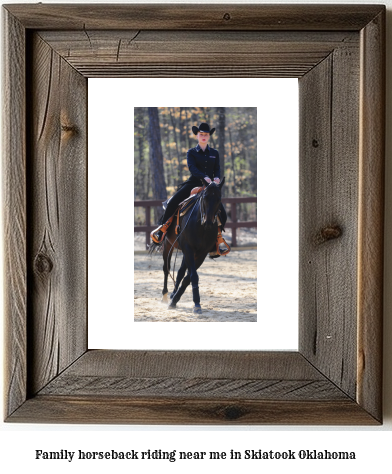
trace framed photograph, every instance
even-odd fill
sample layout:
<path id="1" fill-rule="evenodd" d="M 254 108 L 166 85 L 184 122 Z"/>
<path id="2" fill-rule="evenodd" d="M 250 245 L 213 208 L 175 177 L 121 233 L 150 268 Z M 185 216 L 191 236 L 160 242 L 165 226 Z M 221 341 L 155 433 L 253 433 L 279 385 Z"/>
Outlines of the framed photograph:
<path id="1" fill-rule="evenodd" d="M 286 228 L 298 228 L 298 78 L 93 78 L 88 81 L 88 148 L 89 152 L 88 181 L 88 236 L 88 299 L 89 315 L 88 348 L 112 349 L 213 350 L 298 350 L 298 235 L 294 232 L 288 241 L 286 237 Z M 187 150 L 198 143 L 191 124 L 207 120 L 216 130 L 210 139 L 211 146 L 219 151 L 221 169 L 225 178 L 223 203 L 229 216 L 223 235 L 233 249 L 227 257 L 212 259 L 207 257 L 198 271 L 202 314 L 193 313 L 192 291 L 189 286 L 174 311 L 161 302 L 164 279 L 162 253 L 147 254 L 145 244 L 151 244 L 150 232 L 158 226 L 155 204 L 161 205 L 164 198 L 153 203 L 153 182 L 150 178 L 149 127 L 148 107 L 157 107 L 160 126 L 162 157 L 167 196 L 172 196 L 180 180 L 188 179 Z M 169 294 L 174 290 L 174 282 L 183 256 L 176 249 L 171 260 L 171 275 L 168 279 Z M 114 228 L 116 233 L 116 248 L 121 248 L 121 259 L 101 259 L 102 249 L 110 247 Z M 207 97 L 208 107 L 191 106 L 201 90 Z M 220 322 L 255 322 L 256 326 L 251 332 L 245 324 L 225 324 L 223 337 Z M 272 231 L 257 233 L 257 222 L 262 219 Z M 103 116 L 107 117 L 104 136 L 99 129 Z M 199 322 L 195 325 L 169 324 L 164 322 Z M 113 278 L 126 268 L 127 278 Z M 263 271 L 257 274 L 258 261 L 262 262 Z M 285 286 L 285 299 L 281 298 L 281 287 Z M 134 215 L 129 211 L 132 201 L 135 207 Z M 129 245 L 133 231 L 135 246 Z M 257 321 L 257 300 L 261 317 Z M 279 183 L 273 180 L 272 176 L 279 176 Z M 134 291 L 133 301 L 130 297 L 131 287 Z M 239 227 L 234 235 L 234 224 Z"/>
<path id="2" fill-rule="evenodd" d="M 4 31 L 3 77 L 4 89 L 4 128 L 3 159 L 6 360 L 5 375 L 5 420 L 9 422 L 40 423 L 200 424 L 255 425 L 259 424 L 336 425 L 376 425 L 382 423 L 383 191 L 385 114 L 385 7 L 380 5 L 209 5 L 200 10 L 197 5 L 74 5 L 3 5 Z M 299 227 L 288 226 L 286 239 L 299 235 L 298 351 L 235 350 L 129 350 L 89 349 L 88 341 L 87 255 L 88 83 L 90 78 L 180 78 L 213 76 L 219 78 L 298 78 L 299 99 Z M 121 258 L 121 248 L 111 252 L 103 249 L 101 259 Z M 100 125 L 105 135 L 105 116 Z M 282 284 L 281 298 L 287 289 Z M 203 61 L 207 49 L 209 61 Z M 271 177 L 279 184 L 279 175 Z"/>
<path id="3" fill-rule="evenodd" d="M 140 322 L 257 322 L 257 220 L 257 107 L 215 107 L 211 106 L 187 107 L 184 101 L 183 106 L 134 107 L 134 126 L 135 134 L 134 159 L 137 164 L 134 175 L 135 217 L 142 225 L 135 227 L 135 231 L 150 226 L 149 230 L 143 234 L 144 252 L 134 252 L 134 320 Z M 210 81 L 204 77 L 196 80 L 179 78 L 174 84 L 182 83 L 188 101 L 193 92 L 208 91 L 209 102 L 221 103 L 215 89 L 226 85 L 226 80 Z M 254 245 L 237 252 L 237 233 L 245 219 L 244 225 L 249 225 L 247 237 Z M 165 89 L 165 93 L 178 100 L 181 90 L 179 86 L 178 93 L 173 89 Z M 163 240 L 153 242 L 150 232 L 161 233 Z M 157 205 L 152 206 L 151 200 L 158 197 Z M 186 273 L 186 263 L 194 269 Z M 176 208 L 183 202 L 184 207 L 177 212 Z M 161 222 L 166 233 L 158 230 Z M 146 259 L 146 248 L 152 258 Z M 166 305 L 156 305 L 157 299 Z M 208 333 L 211 329 L 205 327 L 203 333 Z M 155 85 L 160 93 L 158 78 Z M 149 86 L 144 93 L 149 94 Z M 195 338 L 200 340 L 200 333 Z"/>

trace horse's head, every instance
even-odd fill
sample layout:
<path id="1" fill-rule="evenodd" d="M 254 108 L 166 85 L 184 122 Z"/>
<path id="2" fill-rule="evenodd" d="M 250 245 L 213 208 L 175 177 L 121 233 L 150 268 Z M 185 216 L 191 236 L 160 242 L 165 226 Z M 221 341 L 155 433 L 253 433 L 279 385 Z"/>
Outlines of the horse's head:
<path id="1" fill-rule="evenodd" d="M 203 195 L 201 201 L 201 223 L 207 227 L 205 228 L 211 228 L 215 222 L 221 201 L 221 190 L 224 184 L 225 178 L 223 178 L 219 185 L 212 181 L 206 188 L 203 192 Z"/>

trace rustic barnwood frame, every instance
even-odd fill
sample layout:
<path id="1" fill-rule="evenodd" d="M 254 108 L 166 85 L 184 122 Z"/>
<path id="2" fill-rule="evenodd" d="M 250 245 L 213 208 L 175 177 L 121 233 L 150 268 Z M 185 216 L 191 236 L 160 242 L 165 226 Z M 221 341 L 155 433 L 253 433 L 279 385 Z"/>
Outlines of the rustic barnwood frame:
<path id="1" fill-rule="evenodd" d="M 203 5 L 202 9 L 194 5 L 18 5 L 3 7 L 4 33 L 4 139 L 5 319 L 6 329 L 5 420 L 17 422 L 232 424 L 378 424 L 382 422 L 382 313 L 385 7 L 374 5 Z M 298 77 L 300 96 L 300 263 L 299 352 L 129 351 L 89 350 L 87 346 L 87 192 L 87 77 L 165 77 L 212 76 L 221 77 Z M 199 51 L 209 51 L 208 66 L 198 64 Z"/>

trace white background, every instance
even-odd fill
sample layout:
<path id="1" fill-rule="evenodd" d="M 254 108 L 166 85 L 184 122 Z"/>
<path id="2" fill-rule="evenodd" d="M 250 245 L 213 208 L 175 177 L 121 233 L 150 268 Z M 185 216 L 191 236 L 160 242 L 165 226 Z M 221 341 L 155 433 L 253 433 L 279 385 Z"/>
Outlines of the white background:
<path id="1" fill-rule="evenodd" d="M 294 426 L 219 427 L 165 426 L 161 427 L 147 426 L 119 426 L 0 424 L 0 468 L 17 472 L 72 472 L 83 473 L 90 469 L 97 473 L 115 469 L 116 473 L 148 472 L 154 469 L 162 473 L 183 472 L 212 472 L 245 470 L 249 473 L 269 472 L 273 469 L 289 468 L 291 473 L 322 473 L 356 471 L 389 472 L 392 422 L 392 293 L 390 289 L 392 282 L 392 256 L 390 243 L 392 239 L 391 193 L 392 185 L 391 153 L 392 149 L 391 119 L 392 103 L 390 91 L 392 87 L 391 74 L 390 46 L 392 42 L 391 31 L 391 16 L 392 0 L 384 0 L 388 8 L 387 43 L 387 121 L 386 212 L 385 298 L 384 391 L 384 425 L 380 427 L 306 427 Z M 35 449 L 51 451 L 64 449 L 73 450 L 144 450 L 149 449 L 172 449 L 192 451 L 260 449 L 267 450 L 307 449 L 356 450 L 358 461 L 350 461 L 197 461 L 184 463 L 163 461 L 152 461 L 146 464 L 127 462 L 92 462 L 88 464 L 63 461 L 34 461 Z M 361 3 L 357 1 L 333 0 L 325 3 Z M 248 0 L 247 3 L 274 3 L 270 0 L 265 2 Z M 212 3 L 208 0 L 199 2 L 202 9 L 204 3 Z M 366 0 L 366 3 L 381 3 L 378 1 Z M 298 3 L 318 3 L 302 0 Z M 27 3 L 14 0 L 13 3 Z M 296 3 L 288 0 L 283 3 Z"/>
<path id="2" fill-rule="evenodd" d="M 89 79 L 89 259 L 89 347 L 113 349 L 271 350 L 297 350 L 298 292 L 298 80 L 292 79 L 198 79 Z M 133 106 L 178 106 L 191 107 L 193 103 L 197 106 L 257 107 L 258 183 L 257 195 L 258 203 L 258 282 L 257 323 L 235 323 L 229 324 L 201 322 L 196 324 L 133 323 L 133 130 Z M 210 90 L 213 98 L 201 103 L 195 101 L 195 90 Z M 160 304 L 163 281 L 163 271 L 159 271 L 159 280 L 162 284 L 156 294 L 156 303 Z M 203 283 L 200 279 L 201 303 L 203 307 Z M 105 116 L 105 134 L 103 137 L 101 123 Z M 150 257 L 146 255 L 145 262 L 147 269 Z M 220 269 L 218 260 L 216 266 L 218 274 Z"/>

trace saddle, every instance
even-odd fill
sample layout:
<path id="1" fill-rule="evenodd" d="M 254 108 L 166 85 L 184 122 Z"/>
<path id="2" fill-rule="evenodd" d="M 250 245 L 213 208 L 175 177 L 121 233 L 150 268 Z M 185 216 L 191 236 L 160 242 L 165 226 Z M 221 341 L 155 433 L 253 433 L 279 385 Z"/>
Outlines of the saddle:
<path id="1" fill-rule="evenodd" d="M 192 208 L 198 197 L 197 195 L 205 189 L 205 186 L 201 187 L 196 187 L 191 190 L 191 192 L 190 196 L 180 203 L 173 217 L 177 215 L 177 224 L 175 229 L 175 233 L 178 235 L 181 231 L 180 227 L 179 222 L 180 217 L 186 215 L 188 211 Z"/>
<path id="2" fill-rule="evenodd" d="M 170 226 L 175 216 L 177 217 L 177 224 L 174 232 L 178 235 L 181 231 L 179 223 L 180 217 L 184 216 L 193 206 L 198 197 L 197 195 L 207 187 L 203 186 L 201 187 L 196 187 L 191 190 L 190 196 L 180 203 L 175 212 L 167 221 L 167 222 L 150 233 L 152 241 L 158 244 L 163 241 Z M 211 258 L 223 255 L 226 255 L 232 250 L 224 239 L 221 233 L 221 222 L 218 214 L 217 216 L 218 228 L 218 234 L 216 244 L 216 251 L 210 254 Z M 219 247 L 220 243 L 226 246 L 226 250 L 221 250 Z M 163 232 L 160 239 L 155 235 L 159 231 Z M 169 201 L 171 198 L 169 200 L 163 203 L 163 208 Z"/>
<path id="3" fill-rule="evenodd" d="M 175 212 L 165 223 L 161 225 L 156 229 L 152 231 L 150 235 L 152 240 L 157 244 L 159 244 L 163 241 L 168 230 L 175 216 L 177 215 L 177 225 L 175 230 L 177 235 L 180 231 L 179 220 L 180 216 L 185 215 L 192 206 L 197 198 L 197 194 L 204 190 L 205 186 L 201 187 L 196 187 L 191 190 L 190 196 L 180 203 Z M 171 198 L 168 199 L 168 200 L 162 203 L 165 210 L 167 205 Z M 160 238 L 156 235 L 159 230 L 163 233 Z"/>
<path id="4" fill-rule="evenodd" d="M 198 194 L 205 189 L 205 186 L 201 187 L 196 187 L 192 189 L 190 196 L 180 203 L 177 210 L 179 210 L 181 216 L 185 215 L 192 206 L 192 205 L 197 199 L 197 194 Z"/>
<path id="5" fill-rule="evenodd" d="M 191 190 L 190 196 L 194 195 L 200 192 L 205 189 L 205 186 L 201 186 L 203 187 L 196 187 Z M 162 206 L 165 211 L 168 205 L 173 196 L 170 197 L 170 198 L 163 202 L 162 201 Z M 187 197 L 187 199 L 182 202 L 184 202 L 188 199 Z"/>

